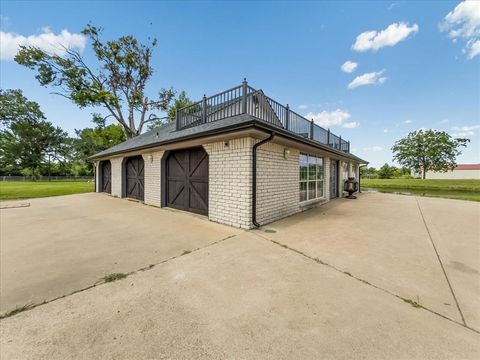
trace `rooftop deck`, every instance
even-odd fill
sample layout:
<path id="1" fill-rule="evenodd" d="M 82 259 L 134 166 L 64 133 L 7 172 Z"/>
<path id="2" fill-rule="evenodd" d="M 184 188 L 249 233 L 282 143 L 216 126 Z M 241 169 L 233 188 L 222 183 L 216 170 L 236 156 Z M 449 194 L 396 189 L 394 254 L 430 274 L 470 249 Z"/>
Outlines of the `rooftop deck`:
<path id="1" fill-rule="evenodd" d="M 338 150 L 350 153 L 350 143 L 339 136 L 331 133 L 329 129 L 325 129 L 290 109 L 288 105 L 285 106 L 279 103 L 265 95 L 262 90 L 257 90 L 248 85 L 245 80 L 241 85 L 209 97 L 204 96 L 202 100 L 178 110 L 176 116 L 176 129 L 180 130 L 242 114 L 247 114 L 255 117 L 259 120 L 287 130 L 302 137 L 310 139 Z"/>

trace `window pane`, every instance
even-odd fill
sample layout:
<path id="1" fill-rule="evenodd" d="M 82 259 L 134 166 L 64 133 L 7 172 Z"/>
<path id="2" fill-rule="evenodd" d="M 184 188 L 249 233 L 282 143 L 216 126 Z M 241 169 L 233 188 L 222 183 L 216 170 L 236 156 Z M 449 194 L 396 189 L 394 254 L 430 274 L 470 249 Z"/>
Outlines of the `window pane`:
<path id="1" fill-rule="evenodd" d="M 308 199 L 314 199 L 316 198 L 315 193 L 316 195 L 316 182 L 314 181 L 309 181 L 308 184 Z"/>
<path id="2" fill-rule="evenodd" d="M 308 162 L 308 156 L 302 153 L 301 152 L 299 159 L 300 164 L 307 164 Z"/>
<path id="3" fill-rule="evenodd" d="M 324 182 L 322 181 L 318 181 L 316 182 L 317 184 L 317 197 L 322 197 L 324 196 L 323 187 Z"/>
<path id="4" fill-rule="evenodd" d="M 308 165 L 304 164 L 300 164 L 300 181 L 307 180 L 308 175 Z"/>
<path id="5" fill-rule="evenodd" d="M 311 180 L 315 180 L 316 178 L 316 164 L 309 164 L 308 167 L 308 179 Z"/>
<path id="6" fill-rule="evenodd" d="M 304 201 L 307 200 L 307 183 L 305 182 L 300 182 L 300 195 L 299 199 L 300 201 Z"/>
<path id="7" fill-rule="evenodd" d="M 317 163 L 317 176 L 316 178 L 323 181 L 324 175 L 323 158 L 318 158 Z"/>

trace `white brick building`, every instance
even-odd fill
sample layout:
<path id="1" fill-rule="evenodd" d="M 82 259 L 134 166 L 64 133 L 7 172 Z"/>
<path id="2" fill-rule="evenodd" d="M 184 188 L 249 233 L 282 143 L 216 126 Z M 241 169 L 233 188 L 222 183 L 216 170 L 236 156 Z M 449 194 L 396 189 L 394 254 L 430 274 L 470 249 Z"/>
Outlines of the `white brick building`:
<path id="1" fill-rule="evenodd" d="M 96 191 L 109 193 L 116 197 L 133 198 L 158 207 L 171 207 L 206 215 L 210 220 L 246 229 L 272 222 L 326 202 L 335 197 L 342 196 L 343 182 L 348 175 L 358 178 L 359 165 L 367 163 L 349 152 L 349 143 L 269 98 L 261 91 L 253 89 L 245 82 L 240 86 L 203 100 L 178 111 L 176 121 L 155 129 L 95 155 L 92 159 L 96 165 Z"/>

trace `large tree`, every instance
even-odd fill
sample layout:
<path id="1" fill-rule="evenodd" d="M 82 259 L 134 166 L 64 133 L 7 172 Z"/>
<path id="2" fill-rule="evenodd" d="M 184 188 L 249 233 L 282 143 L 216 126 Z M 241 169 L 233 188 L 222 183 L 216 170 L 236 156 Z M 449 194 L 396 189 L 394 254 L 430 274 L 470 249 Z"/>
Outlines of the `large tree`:
<path id="1" fill-rule="evenodd" d="M 429 129 L 431 130 L 420 130 L 409 133 L 408 136 L 397 141 L 392 148 L 394 154 L 394 158 L 398 163 L 407 168 L 412 169 L 417 173 L 421 173 L 424 180 L 427 171 L 434 171 L 445 172 L 450 168 L 456 166 L 456 157 L 461 154 L 461 148 L 466 146 L 470 139 L 454 138 L 448 133 Z"/>
<path id="2" fill-rule="evenodd" d="M 77 138 L 73 140 L 76 164 L 74 165 L 76 170 L 89 175 L 93 173 L 93 166 L 91 162 L 87 161 L 87 158 L 101 151 L 125 141 L 125 136 L 120 125 L 114 124 L 106 125 L 104 118 L 95 113 L 92 120 L 95 125 L 93 128 L 86 128 L 79 130 L 75 130 Z"/>
<path id="3" fill-rule="evenodd" d="M 30 101 L 24 96 L 21 90 L 1 90 L 0 95 L 0 121 L 2 125 L 0 132 L 0 161 L 1 171 L 6 174 L 15 174 L 26 169 L 33 175 L 39 175 L 40 167 L 50 161 L 65 165 L 69 158 L 70 150 L 70 140 L 67 133 L 60 128 L 45 120 L 45 116 L 36 102 Z"/>
<path id="4" fill-rule="evenodd" d="M 24 96 L 22 91 L 18 89 L 8 89 L 6 90 L 0 89 L 0 125 L 9 127 L 11 123 L 19 121 L 24 121 L 37 122 L 45 119 L 45 117 L 38 104 L 38 103 L 29 100 Z"/>
<path id="5" fill-rule="evenodd" d="M 98 67 L 90 66 L 78 51 L 66 48 L 64 56 L 53 54 L 33 46 L 21 46 L 19 51 L 15 58 L 16 62 L 36 71 L 36 77 L 42 86 L 49 85 L 56 89 L 56 93 L 69 99 L 81 108 L 101 106 L 120 124 L 127 138 L 135 137 L 141 133 L 145 124 L 159 119 L 158 112 L 167 110 L 170 102 L 174 98 L 175 92 L 171 89 L 161 89 L 158 95 L 154 98 L 149 98 L 146 93 L 146 87 L 153 74 L 153 69 L 151 65 L 152 52 L 157 43 L 154 38 L 148 45 L 141 44 L 134 36 L 123 36 L 116 40 L 104 41 L 99 38 L 103 29 L 89 25 L 81 32 L 90 39 L 95 57 L 98 61 Z"/>
<path id="6" fill-rule="evenodd" d="M 173 102 L 169 107 L 167 113 L 167 117 L 159 118 L 149 124 L 148 127 L 149 130 L 175 120 L 177 110 L 182 108 L 193 104 L 194 103 L 190 100 L 185 91 L 181 91 L 175 98 Z"/>

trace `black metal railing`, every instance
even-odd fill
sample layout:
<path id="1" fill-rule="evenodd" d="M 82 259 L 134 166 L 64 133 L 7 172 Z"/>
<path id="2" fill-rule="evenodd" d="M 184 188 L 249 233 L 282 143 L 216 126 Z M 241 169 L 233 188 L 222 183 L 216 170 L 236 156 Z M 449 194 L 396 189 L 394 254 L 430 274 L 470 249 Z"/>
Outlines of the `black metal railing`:
<path id="1" fill-rule="evenodd" d="M 257 90 L 249 86 L 245 80 L 241 85 L 230 89 L 209 97 L 204 96 L 202 100 L 180 109 L 176 112 L 176 129 L 180 130 L 202 124 L 216 121 L 237 115 L 246 114 L 256 117 L 260 120 L 281 128 L 285 129 L 298 135 L 332 147 L 345 152 L 350 152 L 350 143 L 347 141 L 320 126 L 291 110 L 288 105 L 283 105 L 265 95 L 262 90 Z"/>

